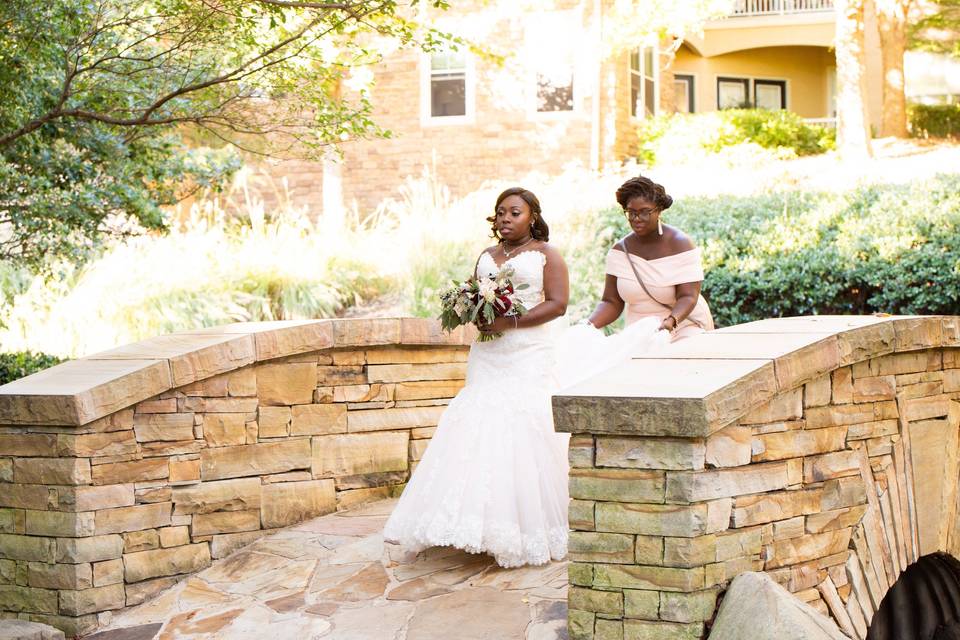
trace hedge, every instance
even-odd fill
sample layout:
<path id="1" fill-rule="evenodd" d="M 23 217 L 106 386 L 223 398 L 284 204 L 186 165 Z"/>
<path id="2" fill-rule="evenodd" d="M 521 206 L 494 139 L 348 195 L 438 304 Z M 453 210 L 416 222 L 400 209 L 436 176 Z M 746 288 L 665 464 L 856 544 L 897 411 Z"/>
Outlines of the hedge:
<path id="1" fill-rule="evenodd" d="M 748 109 L 727 109 L 699 114 L 668 114 L 646 120 L 639 125 L 637 132 L 639 139 L 638 159 L 651 166 L 659 160 L 694 159 L 706 153 L 716 153 L 737 145 L 750 144 L 771 150 L 783 157 L 793 157 L 823 153 L 835 147 L 835 129 L 808 124 L 799 115 L 786 110 Z"/>
<path id="2" fill-rule="evenodd" d="M 905 185 L 870 186 L 843 193 L 778 192 L 758 196 L 679 199 L 663 216 L 664 221 L 690 234 L 703 250 L 706 273 L 703 290 L 719 327 L 772 317 L 820 314 L 960 314 L 960 175 L 943 175 Z M 603 214 L 609 232 L 605 237 L 620 237 L 630 231 L 620 210 L 612 208 Z M 595 249 L 602 256 L 606 247 Z"/>
<path id="3" fill-rule="evenodd" d="M 913 137 L 930 138 L 960 138 L 960 104 L 944 105 L 924 105 L 916 104 L 910 106 L 909 111 L 910 126 Z"/>
<path id="4" fill-rule="evenodd" d="M 26 351 L 28 352 L 14 352 L 0 353 L 0 384 L 4 384 L 29 375 L 58 364 L 61 360 L 54 356 Z"/>

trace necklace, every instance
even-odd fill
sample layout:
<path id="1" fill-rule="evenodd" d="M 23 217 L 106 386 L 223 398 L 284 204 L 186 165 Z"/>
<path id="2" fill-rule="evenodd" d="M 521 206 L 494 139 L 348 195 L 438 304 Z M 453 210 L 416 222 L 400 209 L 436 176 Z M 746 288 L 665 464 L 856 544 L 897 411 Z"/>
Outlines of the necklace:
<path id="1" fill-rule="evenodd" d="M 528 244 L 535 239 L 531 236 L 527 241 L 521 244 L 514 247 L 509 251 L 505 248 L 505 242 L 501 244 L 501 249 L 505 257 L 509 258 L 520 249 Z"/>

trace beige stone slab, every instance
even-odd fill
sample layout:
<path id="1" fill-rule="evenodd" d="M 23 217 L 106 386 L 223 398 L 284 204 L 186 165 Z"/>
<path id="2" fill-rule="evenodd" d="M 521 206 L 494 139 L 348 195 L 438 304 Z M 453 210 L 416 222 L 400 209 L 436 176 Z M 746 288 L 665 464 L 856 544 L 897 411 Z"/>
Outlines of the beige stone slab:
<path id="1" fill-rule="evenodd" d="M 450 332 L 443 331 L 436 320 L 421 318 L 400 318 L 400 338 L 399 343 L 406 345 L 458 345 L 469 344 L 475 334 L 466 327 L 462 326 Z"/>
<path id="2" fill-rule="evenodd" d="M 802 490 L 773 492 L 736 498 L 734 504 L 732 512 L 732 525 L 737 528 L 776 521 L 819 512 L 821 508 L 822 489 L 804 489 Z"/>
<path id="3" fill-rule="evenodd" d="M 103 510 L 96 512 L 96 536 L 108 534 L 130 532 L 170 525 L 171 503 L 156 503 Z"/>
<path id="4" fill-rule="evenodd" d="M 464 387 L 464 380 L 438 380 L 436 381 L 422 381 L 400 382 L 396 384 L 395 397 L 397 401 L 452 398 Z"/>
<path id="5" fill-rule="evenodd" d="M 313 437 L 312 446 L 312 470 L 315 477 L 337 477 L 368 473 L 374 473 L 406 470 L 408 465 L 408 431 L 393 431 L 389 432 L 373 432 Z"/>
<path id="6" fill-rule="evenodd" d="M 13 460 L 13 482 L 28 484 L 77 485 L 88 484 L 92 482 L 91 466 L 88 459 L 80 458 L 60 458 L 56 459 L 34 458 L 18 458 Z"/>
<path id="7" fill-rule="evenodd" d="M 436 426 L 446 407 L 440 405 L 439 407 L 396 408 L 350 411 L 346 415 L 347 428 L 351 433 L 358 432 L 405 429 Z"/>
<path id="8" fill-rule="evenodd" d="M 848 428 L 844 426 L 810 430 L 795 430 L 754 436 L 752 440 L 752 460 L 756 462 L 772 461 L 837 451 L 845 447 Z"/>
<path id="9" fill-rule="evenodd" d="M 260 510 L 245 510 L 243 511 L 227 511 L 199 514 L 195 514 L 192 519 L 192 533 L 195 540 L 199 536 L 209 536 L 217 534 L 239 533 L 261 529 Z"/>
<path id="10" fill-rule="evenodd" d="M 938 347 L 942 346 L 944 342 L 943 333 L 943 316 L 915 316 L 898 319 L 894 324 L 896 334 L 895 347 L 897 352 L 908 351 L 913 351 Z"/>
<path id="11" fill-rule="evenodd" d="M 823 481 L 848 476 L 853 476 L 859 474 L 859 461 L 857 451 L 845 450 L 804 458 L 804 482 L 810 483 Z"/>
<path id="12" fill-rule="evenodd" d="M 121 507 L 132 506 L 135 501 L 135 485 L 130 483 L 94 486 L 65 487 L 58 490 L 60 509 L 68 508 L 75 511 L 91 511 Z"/>
<path id="13" fill-rule="evenodd" d="M 704 588 L 704 571 L 702 567 L 686 569 L 649 566 L 606 564 L 594 564 L 594 586 L 596 587 L 687 592 L 698 590 Z"/>
<path id="14" fill-rule="evenodd" d="M 466 362 L 454 362 L 453 363 L 397 364 L 367 365 L 367 377 L 370 383 L 399 383 L 421 381 L 443 381 L 463 379 L 466 374 Z"/>
<path id="15" fill-rule="evenodd" d="M 596 466 L 602 467 L 653 469 L 694 470 L 703 469 L 705 465 L 706 446 L 703 440 L 695 439 L 603 436 L 596 439 Z"/>
<path id="16" fill-rule="evenodd" d="M 292 421 L 290 427 L 290 435 L 294 436 L 301 435 L 326 435 L 346 432 L 348 427 L 347 407 L 342 404 L 306 404 L 292 406 Z"/>
<path id="17" fill-rule="evenodd" d="M 372 318 L 370 319 L 340 319 L 332 321 L 334 334 L 334 347 L 339 348 L 355 346 L 392 345 L 401 343 L 401 322 L 399 318 Z"/>
<path id="18" fill-rule="evenodd" d="M 192 440 L 194 436 L 194 413 L 159 413 L 157 414 L 139 414 L 134 417 L 134 431 L 137 442 L 174 441 Z"/>
<path id="19" fill-rule="evenodd" d="M 32 425 L 83 425 L 157 395 L 172 387 L 168 362 L 160 359 L 136 360 L 95 360 L 81 359 L 63 363 L 0 387 L 0 423 Z"/>
<path id="20" fill-rule="evenodd" d="M 202 543 L 166 549 L 160 549 L 128 554 L 123 556 L 125 580 L 129 582 L 137 582 L 156 577 L 193 573 L 210 565 L 211 559 L 208 543 Z"/>
<path id="21" fill-rule="evenodd" d="M 255 361 L 255 347 L 253 337 L 246 335 L 227 334 L 215 335 L 196 335 L 187 333 L 158 336 L 89 356 L 92 360 L 132 360 L 163 359 L 169 362 L 171 377 L 171 386 L 178 387 L 239 368 Z"/>
<path id="22" fill-rule="evenodd" d="M 662 502 L 664 494 L 664 472 L 650 470 L 575 468 L 570 470 L 569 477 L 570 496 L 575 499 L 646 503 Z"/>
<path id="23" fill-rule="evenodd" d="M 9 456 L 54 457 L 58 455 L 57 447 L 58 437 L 54 434 L 0 433 L 0 455 Z"/>
<path id="24" fill-rule="evenodd" d="M 92 482 L 97 485 L 132 482 L 140 482 L 165 479 L 169 476 L 169 464 L 167 459 L 159 458 L 96 465 L 92 467 Z"/>
<path id="25" fill-rule="evenodd" d="M 761 333 L 757 334 L 726 331 L 715 331 L 697 335 L 668 345 L 652 355 L 644 354 L 633 354 L 634 359 L 667 359 L 682 358 L 736 360 L 776 360 L 832 337 L 832 332 L 814 333 Z"/>
<path id="26" fill-rule="evenodd" d="M 718 528 L 711 528 L 709 509 L 708 504 L 686 505 L 638 504 L 605 502 L 596 503 L 596 531 L 616 533 L 630 533 L 651 536 L 694 537 L 715 532 Z"/>
<path id="27" fill-rule="evenodd" d="M 259 478 L 239 478 L 230 480 L 203 482 L 193 485 L 173 488 L 172 499 L 174 506 L 174 515 L 209 513 L 218 511 L 257 510 L 261 505 L 261 483 Z"/>
<path id="28" fill-rule="evenodd" d="M 879 322 L 847 330 L 837 336 L 840 350 L 840 365 L 847 365 L 859 362 L 864 360 L 893 352 L 895 348 L 895 322 Z"/>
<path id="29" fill-rule="evenodd" d="M 300 439 L 201 450 L 201 477 L 205 480 L 213 480 L 280 473 L 297 469 L 309 468 L 311 464 L 310 441 L 306 438 Z"/>
<path id="30" fill-rule="evenodd" d="M 256 360 L 261 361 L 331 348 L 333 344 L 333 329 L 332 322 L 328 320 L 286 320 L 278 321 L 244 322 L 188 332 L 194 334 L 248 334 L 253 336 L 256 349 Z"/>
<path id="31" fill-rule="evenodd" d="M 791 391 L 779 394 L 763 405 L 749 412 L 740 419 L 740 424 L 762 424 L 795 420 L 803 417 L 803 388 L 798 388 Z"/>
<path id="32" fill-rule="evenodd" d="M 287 363 L 283 364 L 265 364 L 256 366 L 257 392 L 261 405 L 277 405 L 308 404 L 312 402 L 314 389 L 317 385 L 317 365 L 310 363 Z"/>
<path id="33" fill-rule="evenodd" d="M 807 533 L 821 533 L 826 531 L 851 527 L 858 525 L 862 519 L 867 507 L 864 505 L 857 506 L 807 515 L 805 523 L 805 529 Z"/>
<path id="34" fill-rule="evenodd" d="M 311 518 L 334 512 L 337 507 L 335 484 L 332 479 L 263 485 L 263 497 L 261 507 L 261 527 L 266 528 L 285 527 Z"/>
<path id="35" fill-rule="evenodd" d="M 845 315 L 818 315 L 794 317 L 774 318 L 745 323 L 716 330 L 716 333 L 737 333 L 758 334 L 771 333 L 775 334 L 786 333 L 840 333 L 880 323 L 886 323 L 894 321 L 897 317 L 893 316 L 886 317 Z"/>
<path id="36" fill-rule="evenodd" d="M 743 467 L 696 472 L 667 472 L 666 496 L 668 501 L 698 502 L 705 500 L 778 490 L 789 486 L 787 462 L 773 462 L 762 464 L 756 464 Z"/>
<path id="37" fill-rule="evenodd" d="M 847 528 L 816 534 L 809 534 L 794 538 L 774 542 L 765 549 L 766 556 L 765 569 L 771 569 L 812 560 L 839 553 L 847 548 L 851 534 L 851 529 Z"/>
<path id="38" fill-rule="evenodd" d="M 242 445 L 247 443 L 245 414 L 237 413 L 208 413 L 203 416 L 203 437 L 208 447 L 220 447 Z"/>
<path id="39" fill-rule="evenodd" d="M 553 399 L 555 426 L 558 431 L 576 433 L 602 433 L 704 437 L 734 421 L 746 412 L 770 399 L 777 391 L 773 365 L 770 361 L 758 360 L 634 359 L 582 383 L 561 391 Z"/>
<path id="40" fill-rule="evenodd" d="M 742 466 L 750 463 L 752 452 L 751 442 L 752 438 L 752 428 L 743 426 L 731 425 L 715 432 L 706 439 L 705 465 L 716 468 Z"/>

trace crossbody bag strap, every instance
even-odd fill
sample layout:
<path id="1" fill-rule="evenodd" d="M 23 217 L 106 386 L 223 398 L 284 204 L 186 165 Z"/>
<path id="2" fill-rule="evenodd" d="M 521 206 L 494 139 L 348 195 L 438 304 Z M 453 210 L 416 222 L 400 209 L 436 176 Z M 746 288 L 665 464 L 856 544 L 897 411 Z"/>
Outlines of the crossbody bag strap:
<path id="1" fill-rule="evenodd" d="M 655 302 L 668 310 L 672 311 L 672 306 L 662 302 L 652 295 L 640 276 L 638 271 L 631 258 L 630 254 L 627 250 L 624 240 L 621 240 L 619 244 L 624 253 L 628 263 L 629 263 L 637 281 L 648 296 Z"/>
<path id="2" fill-rule="evenodd" d="M 637 281 L 649 298 L 669 311 L 673 310 L 672 306 L 668 305 L 654 297 L 643 281 L 637 269 L 625 244 L 625 240 L 622 240 L 618 243 L 621 248 L 634 274 Z M 688 316 L 687 320 L 699 327 L 704 328 L 700 323 Z M 676 325 L 680 325 L 678 321 Z"/>

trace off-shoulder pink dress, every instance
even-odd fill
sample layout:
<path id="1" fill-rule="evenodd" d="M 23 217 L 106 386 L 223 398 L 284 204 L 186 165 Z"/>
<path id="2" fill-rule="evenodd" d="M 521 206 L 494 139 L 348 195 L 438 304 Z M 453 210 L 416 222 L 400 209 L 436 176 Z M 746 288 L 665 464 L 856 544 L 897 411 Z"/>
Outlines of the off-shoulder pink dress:
<path id="1" fill-rule="evenodd" d="M 630 325 L 640 319 L 648 317 L 666 318 L 670 313 L 670 309 L 676 302 L 676 285 L 703 281 L 704 277 L 700 249 L 696 248 L 666 257 L 648 260 L 632 254 L 628 255 L 618 248 L 612 248 L 607 254 L 606 273 L 616 277 L 618 293 L 626 304 L 626 323 Z M 707 302 L 701 294 L 693 311 L 678 326 L 673 339 L 677 340 L 714 329 L 713 319 Z M 656 300 L 652 299 L 638 282 L 628 260 L 632 262 L 650 293 Z"/>

